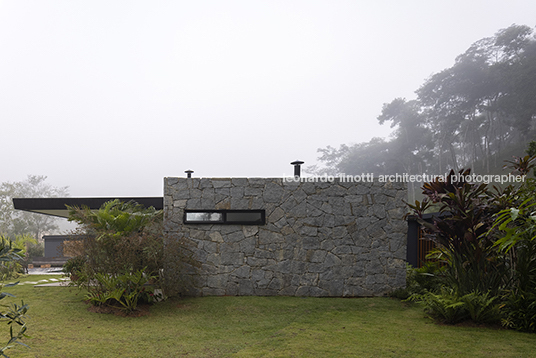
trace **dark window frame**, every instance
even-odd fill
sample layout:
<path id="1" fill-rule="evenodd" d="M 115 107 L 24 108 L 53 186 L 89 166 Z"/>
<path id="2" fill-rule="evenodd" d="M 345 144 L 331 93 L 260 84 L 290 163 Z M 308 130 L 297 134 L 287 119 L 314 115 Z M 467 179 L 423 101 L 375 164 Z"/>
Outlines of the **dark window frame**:
<path id="1" fill-rule="evenodd" d="M 252 210 L 200 210 L 188 209 L 184 210 L 183 221 L 184 224 L 192 224 L 215 225 L 266 225 L 266 217 L 264 209 Z M 222 214 L 222 219 L 218 221 L 206 221 L 202 220 L 196 221 L 187 219 L 187 213 L 218 213 Z M 228 213 L 256 213 L 260 214 L 260 219 L 256 221 L 250 221 L 246 220 L 242 221 L 233 221 L 228 219 L 227 216 Z"/>

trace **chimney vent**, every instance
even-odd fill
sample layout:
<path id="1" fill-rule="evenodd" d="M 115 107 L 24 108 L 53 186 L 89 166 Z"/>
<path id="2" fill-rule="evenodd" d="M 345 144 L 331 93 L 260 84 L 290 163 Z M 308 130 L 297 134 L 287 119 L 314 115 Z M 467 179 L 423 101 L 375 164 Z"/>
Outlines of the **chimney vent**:
<path id="1" fill-rule="evenodd" d="M 194 173 L 194 171 L 192 170 L 186 170 L 185 173 L 187 174 L 187 178 L 191 178 L 192 177 L 192 173 Z"/>
<path id="2" fill-rule="evenodd" d="M 300 177 L 301 173 L 301 164 L 304 164 L 304 162 L 302 161 L 297 160 L 297 161 L 292 162 L 289 164 L 294 165 L 294 176 L 296 177 Z"/>

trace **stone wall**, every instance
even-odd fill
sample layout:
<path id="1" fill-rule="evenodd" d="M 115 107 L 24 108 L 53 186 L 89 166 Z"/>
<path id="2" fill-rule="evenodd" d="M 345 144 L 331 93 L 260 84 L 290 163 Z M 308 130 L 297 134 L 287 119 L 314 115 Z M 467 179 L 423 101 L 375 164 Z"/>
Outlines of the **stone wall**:
<path id="1" fill-rule="evenodd" d="M 339 182 L 288 182 L 281 178 L 164 178 L 165 229 L 169 240 L 183 238 L 192 243 L 194 255 L 201 264 L 192 280 L 187 293 L 191 295 L 277 295 L 300 296 L 378 296 L 405 285 L 405 269 L 407 224 L 403 218 L 405 211 L 403 202 L 407 194 L 405 184 L 372 182 L 359 183 Z M 266 224 L 257 226 L 241 225 L 183 224 L 184 209 L 200 210 L 229 209 L 266 209 Z"/>

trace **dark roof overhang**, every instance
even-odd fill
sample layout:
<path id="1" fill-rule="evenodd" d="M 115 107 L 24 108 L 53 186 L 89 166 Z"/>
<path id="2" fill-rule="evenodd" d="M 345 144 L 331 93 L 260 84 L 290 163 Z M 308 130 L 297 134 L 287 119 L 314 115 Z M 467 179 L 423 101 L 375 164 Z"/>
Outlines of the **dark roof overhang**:
<path id="1" fill-rule="evenodd" d="M 64 198 L 13 198 L 13 204 L 15 209 L 59 217 L 68 218 L 69 214 L 68 210 L 66 206 L 87 207 L 93 210 L 98 210 L 105 202 L 117 199 L 126 202 L 133 201 L 146 207 L 153 207 L 158 210 L 163 209 L 163 197 L 90 197 L 76 198 L 66 197 Z"/>

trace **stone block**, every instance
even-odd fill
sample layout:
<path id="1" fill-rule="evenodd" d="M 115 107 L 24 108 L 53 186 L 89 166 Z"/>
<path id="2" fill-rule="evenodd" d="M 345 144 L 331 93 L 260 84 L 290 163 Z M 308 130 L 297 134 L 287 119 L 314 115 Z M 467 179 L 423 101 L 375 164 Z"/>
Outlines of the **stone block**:
<path id="1" fill-rule="evenodd" d="M 211 275 L 207 277 L 207 286 L 211 288 L 220 288 L 226 285 L 228 280 L 228 276 L 225 274 L 219 274 L 215 275 Z"/>
<path id="2" fill-rule="evenodd" d="M 324 262 L 325 267 L 339 266 L 342 262 L 340 258 L 335 255 L 331 253 L 327 253 Z"/>
<path id="3" fill-rule="evenodd" d="M 293 286 L 288 286 L 279 291 L 278 295 L 285 296 L 296 296 L 297 287 Z"/>
<path id="4" fill-rule="evenodd" d="M 224 242 L 223 238 L 219 231 L 213 231 L 211 232 L 210 232 L 208 236 L 209 236 L 212 241 L 217 242 Z"/>
<path id="5" fill-rule="evenodd" d="M 308 226 L 302 226 L 299 232 L 301 236 L 315 237 L 317 236 L 318 230 L 316 227 Z"/>
<path id="6" fill-rule="evenodd" d="M 240 242 L 240 241 L 245 239 L 245 237 L 242 230 L 238 231 L 237 231 L 227 234 L 225 239 L 223 240 L 226 242 L 231 243 L 235 243 Z"/>
<path id="7" fill-rule="evenodd" d="M 302 202 L 287 210 L 287 215 L 291 215 L 297 218 L 303 218 L 307 216 L 307 207 L 305 201 Z"/>
<path id="8" fill-rule="evenodd" d="M 268 220 L 269 222 L 274 223 L 276 222 L 285 216 L 285 214 L 284 210 L 279 207 L 278 207 L 269 215 Z"/>
<path id="9" fill-rule="evenodd" d="M 373 260 L 368 262 L 365 266 L 365 271 L 368 277 L 379 274 L 383 274 L 385 271 L 385 267 L 383 267 L 379 260 Z"/>
<path id="10" fill-rule="evenodd" d="M 255 258 L 260 259 L 274 259 L 275 255 L 274 256 L 274 252 L 257 247 L 255 250 L 254 255 Z"/>
<path id="11" fill-rule="evenodd" d="M 215 189 L 224 188 L 229 188 L 233 185 L 231 185 L 231 180 L 229 179 L 225 179 L 215 178 L 213 179 L 212 180 L 212 184 Z"/>
<path id="12" fill-rule="evenodd" d="M 246 198 L 242 197 L 238 198 L 234 197 L 230 197 L 230 209 L 233 210 L 248 210 L 250 207 L 250 200 Z"/>
<path id="13" fill-rule="evenodd" d="M 244 262 L 244 254 L 239 252 L 223 252 L 221 255 L 221 264 L 224 265 L 230 265 L 239 266 L 243 264 Z"/>
<path id="14" fill-rule="evenodd" d="M 307 297 L 311 296 L 311 287 L 309 286 L 302 286 L 298 287 L 295 293 L 295 296 Z"/>
<path id="15" fill-rule="evenodd" d="M 256 247 L 256 240 L 254 237 L 250 237 L 243 240 L 239 243 L 239 249 L 244 255 L 249 256 L 254 255 Z"/>
<path id="16" fill-rule="evenodd" d="M 236 277 L 242 279 L 246 279 L 250 277 L 250 275 L 251 269 L 247 266 L 242 266 L 236 269 L 237 270 L 232 271 L 230 275 L 233 277 Z"/>
<path id="17" fill-rule="evenodd" d="M 304 237 L 302 240 L 302 248 L 306 250 L 313 249 L 319 249 L 321 242 L 323 241 L 316 237 Z"/>
<path id="18" fill-rule="evenodd" d="M 284 189 L 279 185 L 271 182 L 266 185 L 263 195 L 263 198 L 265 202 L 272 203 L 280 203 L 284 193 Z"/>
<path id="19" fill-rule="evenodd" d="M 250 296 L 254 295 L 254 291 L 255 292 L 253 283 L 249 280 L 239 280 L 238 283 L 238 295 L 245 296 Z"/>
<path id="20" fill-rule="evenodd" d="M 312 297 L 325 297 L 330 296 L 328 291 L 317 286 L 312 286 L 314 287 L 310 287 L 309 294 Z"/>

